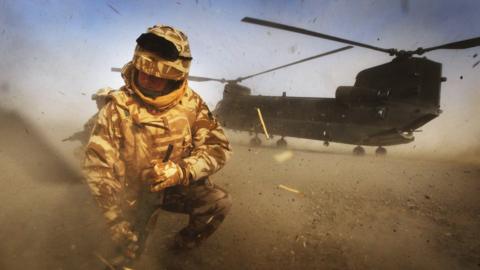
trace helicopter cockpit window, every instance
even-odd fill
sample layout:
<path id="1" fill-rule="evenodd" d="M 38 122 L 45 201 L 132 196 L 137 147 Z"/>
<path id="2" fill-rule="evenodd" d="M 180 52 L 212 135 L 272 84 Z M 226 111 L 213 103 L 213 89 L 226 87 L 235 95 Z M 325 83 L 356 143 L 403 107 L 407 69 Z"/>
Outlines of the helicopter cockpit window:
<path id="1" fill-rule="evenodd" d="M 390 94 L 391 90 L 389 89 L 385 89 L 381 90 L 378 90 L 377 93 L 377 97 L 382 98 L 386 98 L 390 96 Z"/>

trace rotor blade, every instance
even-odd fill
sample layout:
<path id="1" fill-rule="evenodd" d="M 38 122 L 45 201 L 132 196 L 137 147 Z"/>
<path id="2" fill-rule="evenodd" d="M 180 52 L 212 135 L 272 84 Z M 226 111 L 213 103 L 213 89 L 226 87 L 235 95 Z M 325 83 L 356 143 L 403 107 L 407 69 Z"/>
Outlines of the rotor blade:
<path id="1" fill-rule="evenodd" d="M 242 81 L 253 77 L 280 69 L 297 64 L 311 60 L 317 58 L 332 54 L 353 48 L 353 46 L 346 46 L 341 48 L 330 51 L 313 56 L 296 61 L 288 64 L 277 67 L 261 72 L 247 76 L 238 78 L 237 81 Z"/>
<path id="2" fill-rule="evenodd" d="M 227 81 L 224 79 L 220 79 L 204 77 L 194 76 L 188 76 L 188 80 L 198 82 L 213 81 L 222 82 L 220 83 L 224 83 Z"/>
<path id="3" fill-rule="evenodd" d="M 477 38 L 473 38 L 455 42 L 442 45 L 423 49 L 424 50 L 421 51 L 426 52 L 439 49 L 465 49 L 480 46 L 480 37 L 475 37 Z"/>
<path id="4" fill-rule="evenodd" d="M 203 77 L 194 76 L 190 76 L 189 75 L 188 80 L 198 82 L 211 81 L 215 81 L 223 83 L 227 81 L 224 79 L 219 79 Z M 123 69 L 119 68 L 112 67 L 111 70 L 113 72 L 121 72 L 121 70 Z"/>
<path id="5" fill-rule="evenodd" d="M 371 49 L 391 54 L 393 49 L 386 49 L 378 47 L 349 40 L 341 38 L 320 33 L 304 29 L 291 26 L 269 21 L 249 17 L 245 17 L 240 21 L 244 22 L 261 25 L 263 26 L 275 28 L 284 30 L 298 33 L 316 37 L 325 39 L 344 43 L 352 45 Z"/>

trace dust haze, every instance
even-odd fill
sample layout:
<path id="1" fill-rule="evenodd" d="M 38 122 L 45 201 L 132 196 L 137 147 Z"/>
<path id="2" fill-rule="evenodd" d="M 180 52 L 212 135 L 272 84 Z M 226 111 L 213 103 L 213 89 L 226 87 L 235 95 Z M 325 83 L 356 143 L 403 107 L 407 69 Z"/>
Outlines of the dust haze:
<path id="1" fill-rule="evenodd" d="M 78 158 L 74 155 L 79 142 L 60 142 L 82 128 L 83 124 L 97 109 L 90 95 L 104 86 L 118 87 L 123 84 L 119 74 L 110 72 L 112 66 L 120 67 L 130 60 L 136 37 L 148 26 L 160 22 L 179 26 L 189 34 L 194 56 L 191 74 L 215 77 L 236 78 L 342 46 L 335 43 L 240 24 L 242 16 L 266 18 L 385 47 L 413 48 L 445 43 L 480 35 L 477 18 L 466 12 L 480 6 L 474 1 L 460 1 L 447 12 L 441 6 L 429 8 L 428 1 L 410 1 L 406 11 L 398 0 L 398 7 L 391 7 L 391 1 L 331 1 L 322 6 L 315 1 L 290 1 L 286 8 L 274 1 L 250 1 L 247 8 L 236 4 L 200 0 L 196 1 L 145 1 L 132 8 L 118 0 L 66 4 L 53 1 L 16 4 L 12 1 L 0 1 L 0 119 L 1 123 L 0 160 L 2 167 L 0 195 L 0 269 L 103 269 L 97 254 L 104 254 L 109 245 L 103 221 L 81 177 Z M 186 254 L 172 254 L 169 248 L 173 235 L 188 220 L 184 217 L 163 212 L 139 266 L 143 269 L 480 269 L 480 124 L 479 67 L 474 67 L 480 48 L 459 51 L 440 51 L 428 54 L 428 58 L 443 64 L 443 74 L 449 79 L 442 85 L 441 116 L 422 127 L 413 143 L 388 148 L 388 155 L 383 158 L 374 156 L 374 148 L 366 147 L 367 155 L 362 157 L 351 156 L 353 146 L 332 143 L 328 148 L 318 141 L 288 138 L 289 149 L 274 148 L 275 142 L 264 140 L 261 148 L 248 147 L 249 134 L 227 130 L 235 152 L 230 163 L 211 179 L 232 193 L 234 204 L 231 213 L 217 233 L 199 249 Z M 278 95 L 284 91 L 293 96 L 333 96 L 337 85 L 353 85 L 357 73 L 363 69 L 389 61 L 391 57 L 356 48 L 345 53 L 270 74 L 245 83 L 255 94 Z M 191 83 L 192 88 L 198 91 L 212 108 L 221 97 L 223 85 L 214 83 Z M 388 15 L 398 19 L 389 22 Z"/>

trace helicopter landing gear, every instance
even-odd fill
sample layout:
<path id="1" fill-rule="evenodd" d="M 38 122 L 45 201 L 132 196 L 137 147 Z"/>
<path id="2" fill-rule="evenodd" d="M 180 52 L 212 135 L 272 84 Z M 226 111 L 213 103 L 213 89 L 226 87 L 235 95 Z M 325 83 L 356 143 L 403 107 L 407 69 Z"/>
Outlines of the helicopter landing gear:
<path id="1" fill-rule="evenodd" d="M 376 156 L 384 156 L 388 153 L 387 152 L 386 148 L 382 147 L 383 146 L 378 146 L 378 147 L 375 152 Z"/>
<path id="2" fill-rule="evenodd" d="M 257 136 L 253 137 L 250 141 L 250 146 L 253 147 L 257 147 L 261 145 L 261 141 L 259 137 Z"/>
<path id="3" fill-rule="evenodd" d="M 330 141 L 324 141 L 323 144 L 325 147 L 328 147 L 330 143 L 328 142 Z"/>
<path id="4" fill-rule="evenodd" d="M 278 148 L 286 148 L 287 146 L 287 142 L 284 138 L 283 136 L 278 140 L 277 140 L 276 144 Z"/>
<path id="5" fill-rule="evenodd" d="M 365 155 L 365 149 L 361 146 L 356 146 L 353 150 L 353 154 L 356 156 L 361 156 Z"/>

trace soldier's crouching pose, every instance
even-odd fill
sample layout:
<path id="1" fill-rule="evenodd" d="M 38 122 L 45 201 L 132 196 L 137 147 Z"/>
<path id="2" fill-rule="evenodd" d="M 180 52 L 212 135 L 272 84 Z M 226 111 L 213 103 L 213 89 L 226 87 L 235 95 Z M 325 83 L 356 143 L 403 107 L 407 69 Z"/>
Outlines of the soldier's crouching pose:
<path id="1" fill-rule="evenodd" d="M 136 259 L 142 251 L 147 233 L 147 224 L 151 224 L 153 212 L 159 208 L 170 211 L 188 214 L 190 218 L 188 225 L 177 234 L 174 246 L 181 248 L 191 248 L 197 246 L 217 229 L 225 217 L 231 205 L 230 197 L 226 191 L 211 183 L 207 177 L 222 168 L 231 154 L 230 145 L 220 126 L 200 97 L 187 86 L 187 79 L 191 58 L 188 41 L 185 34 L 174 28 L 162 25 L 155 25 L 137 39 L 133 60 L 124 66 L 122 73 L 125 84 L 120 90 L 110 92 L 108 96 L 109 100 L 100 111 L 86 149 L 84 167 L 87 182 L 107 221 L 114 241 L 121 249 L 122 259 Z"/>

